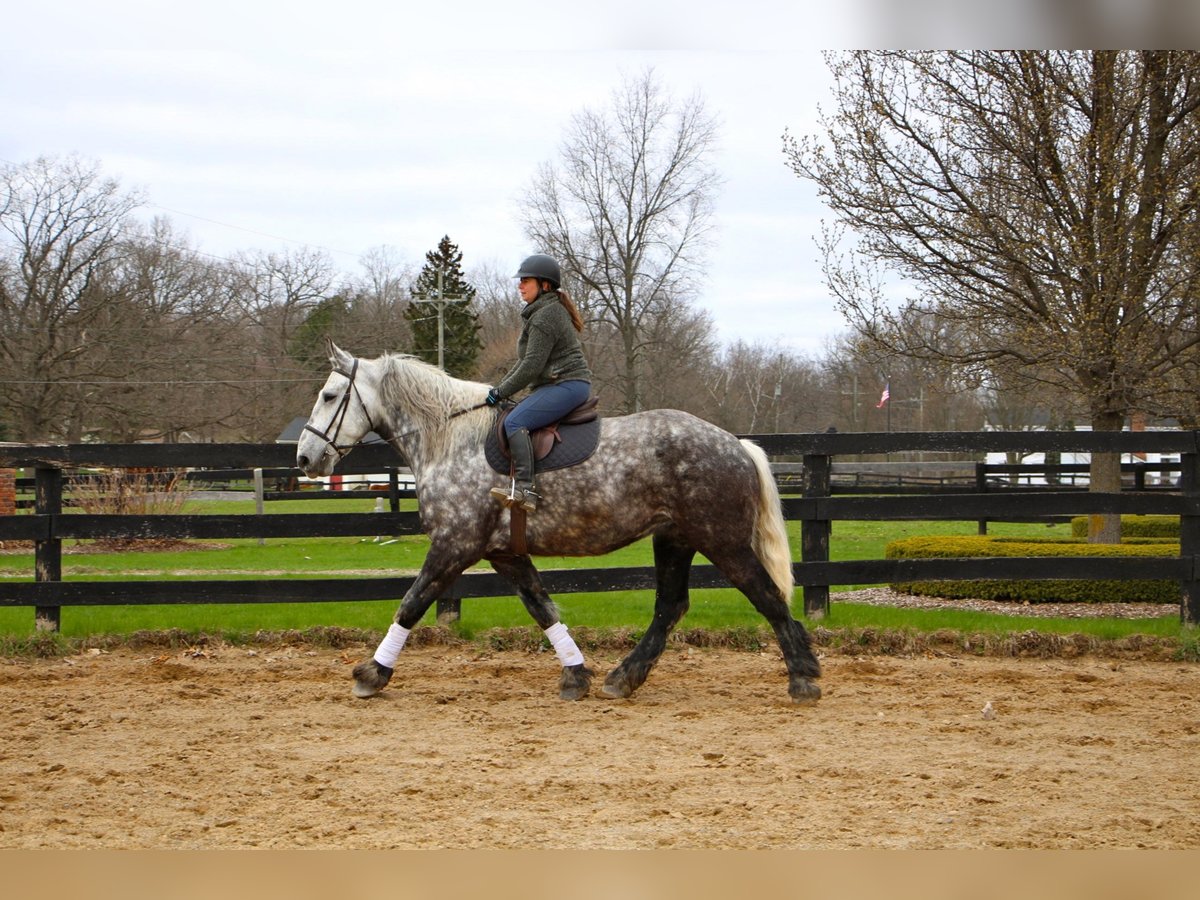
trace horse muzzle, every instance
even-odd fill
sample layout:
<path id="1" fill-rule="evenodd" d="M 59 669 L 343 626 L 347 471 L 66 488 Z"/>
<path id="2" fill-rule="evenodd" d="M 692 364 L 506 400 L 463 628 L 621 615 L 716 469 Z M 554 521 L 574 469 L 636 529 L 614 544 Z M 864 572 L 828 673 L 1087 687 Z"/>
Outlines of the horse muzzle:
<path id="1" fill-rule="evenodd" d="M 306 447 L 304 440 L 298 445 L 297 452 L 296 466 L 310 478 L 331 475 L 335 468 L 340 456 L 328 441 L 314 447 Z M 308 443 L 317 444 L 313 441 Z"/>

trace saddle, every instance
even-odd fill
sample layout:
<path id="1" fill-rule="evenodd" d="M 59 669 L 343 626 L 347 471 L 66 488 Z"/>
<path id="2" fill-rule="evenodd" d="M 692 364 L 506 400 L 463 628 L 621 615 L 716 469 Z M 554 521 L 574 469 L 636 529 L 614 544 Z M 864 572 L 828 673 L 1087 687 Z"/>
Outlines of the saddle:
<path id="1" fill-rule="evenodd" d="M 568 467 L 583 462 L 593 454 L 599 442 L 600 422 L 598 411 L 598 397 L 593 396 L 558 421 L 533 431 L 531 435 L 537 472 Z M 502 409 L 485 443 L 485 457 L 492 468 L 502 474 L 512 476 L 512 464 L 504 421 L 515 406 Z M 526 534 L 527 514 L 523 508 L 516 506 L 510 511 L 510 540 L 513 551 L 521 557 L 529 554 Z"/>
<path id="2" fill-rule="evenodd" d="M 556 421 L 530 433 L 538 472 L 568 467 L 585 461 L 595 450 L 599 440 L 599 397 L 593 396 Z M 501 410 L 485 444 L 485 457 L 493 469 L 502 474 L 511 474 L 511 457 L 504 422 L 514 407 L 508 407 Z"/>

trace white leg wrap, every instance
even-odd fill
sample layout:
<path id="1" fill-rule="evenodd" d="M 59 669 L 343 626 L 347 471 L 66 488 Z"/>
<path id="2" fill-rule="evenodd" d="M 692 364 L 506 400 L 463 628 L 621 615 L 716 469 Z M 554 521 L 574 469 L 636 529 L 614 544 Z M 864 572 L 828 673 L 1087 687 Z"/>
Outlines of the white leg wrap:
<path id="1" fill-rule="evenodd" d="M 411 631 L 394 623 L 389 628 L 387 634 L 378 647 L 374 655 L 374 660 L 381 665 L 388 668 L 394 668 L 397 660 Z"/>
<path id="2" fill-rule="evenodd" d="M 579 665 L 585 661 L 583 655 L 570 635 L 566 626 L 561 622 L 553 625 L 545 630 L 545 634 L 552 644 L 563 667 Z"/>

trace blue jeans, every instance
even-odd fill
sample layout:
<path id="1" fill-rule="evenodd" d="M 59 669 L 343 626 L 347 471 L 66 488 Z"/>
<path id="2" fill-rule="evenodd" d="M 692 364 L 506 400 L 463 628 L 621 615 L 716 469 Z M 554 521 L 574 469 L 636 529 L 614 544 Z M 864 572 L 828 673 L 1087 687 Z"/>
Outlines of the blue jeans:
<path id="1" fill-rule="evenodd" d="M 590 383 L 580 380 L 570 380 L 544 386 L 536 389 L 521 401 L 505 420 L 505 433 L 510 435 L 520 428 L 524 428 L 530 431 L 557 421 L 588 399 L 590 392 Z"/>

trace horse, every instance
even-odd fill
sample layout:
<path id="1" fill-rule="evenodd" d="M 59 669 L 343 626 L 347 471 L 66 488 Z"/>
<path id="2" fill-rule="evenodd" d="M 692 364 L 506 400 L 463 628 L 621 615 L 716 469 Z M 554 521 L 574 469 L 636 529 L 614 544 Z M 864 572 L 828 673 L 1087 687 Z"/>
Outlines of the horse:
<path id="1" fill-rule="evenodd" d="M 297 445 L 297 466 L 310 477 L 325 476 L 371 430 L 389 442 L 412 468 L 423 528 L 431 541 L 426 559 L 374 656 L 355 665 L 353 694 L 366 699 L 386 688 L 408 635 L 438 596 L 444 596 L 463 571 L 483 559 L 513 584 L 531 618 L 547 635 L 562 665 L 558 694 L 567 701 L 589 696 L 593 674 L 541 582 L 530 556 L 589 556 L 607 553 L 650 535 L 657 578 L 653 619 L 635 647 L 605 678 L 600 693 L 610 699 L 628 698 L 644 683 L 689 605 L 688 574 L 696 552 L 709 559 L 771 625 L 787 664 L 789 697 L 799 705 L 818 700 L 820 670 L 804 626 L 792 617 L 790 607 L 794 586 L 791 557 L 777 490 L 763 449 L 685 411 L 660 409 L 601 419 L 598 447 L 586 461 L 537 476 L 542 502 L 527 518 L 525 554 L 511 549 L 510 510 L 490 496 L 490 488 L 508 482 L 485 461 L 484 444 L 497 412 L 483 403 L 489 386 L 453 377 L 410 355 L 387 353 L 375 359 L 359 359 L 329 341 L 331 372 L 320 391 Z"/>

